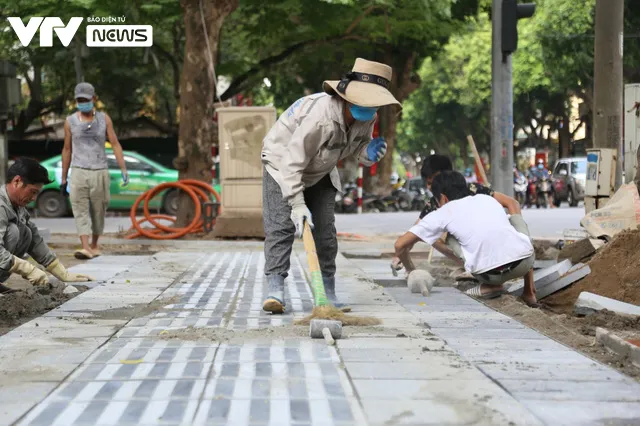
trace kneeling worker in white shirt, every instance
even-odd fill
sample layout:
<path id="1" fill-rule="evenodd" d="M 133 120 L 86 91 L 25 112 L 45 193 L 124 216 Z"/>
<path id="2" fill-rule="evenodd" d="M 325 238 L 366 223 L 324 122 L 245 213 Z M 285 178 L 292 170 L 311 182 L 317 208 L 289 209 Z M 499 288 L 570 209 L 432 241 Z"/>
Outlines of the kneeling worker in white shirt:
<path id="1" fill-rule="evenodd" d="M 522 217 L 519 206 L 510 208 L 509 217 L 500 203 L 490 196 L 482 195 L 471 196 L 464 175 L 453 171 L 444 171 L 434 178 L 431 189 L 439 208 L 426 216 L 395 242 L 395 255 L 408 272 L 414 269 L 409 253 L 413 246 L 420 241 L 424 241 L 449 258 L 464 266 L 481 284 L 466 293 L 479 298 L 493 298 L 499 296 L 505 292 L 503 284 L 512 279 L 524 277 L 524 288 L 522 299 L 529 307 L 538 307 L 533 279 L 534 251 L 527 226 Z M 444 232 L 448 233 L 446 243 L 440 239 Z"/>

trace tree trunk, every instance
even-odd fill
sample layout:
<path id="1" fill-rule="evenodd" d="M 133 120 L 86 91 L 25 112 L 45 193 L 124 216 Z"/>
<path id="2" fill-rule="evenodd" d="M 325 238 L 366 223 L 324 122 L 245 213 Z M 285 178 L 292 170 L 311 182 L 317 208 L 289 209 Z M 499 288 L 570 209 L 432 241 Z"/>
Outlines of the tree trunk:
<path id="1" fill-rule="evenodd" d="M 209 59 L 217 57 L 219 35 L 225 17 L 238 7 L 238 0 L 181 0 L 185 26 L 185 50 L 180 89 L 180 118 L 178 148 L 179 155 L 174 161 L 174 165 L 179 171 L 179 179 L 195 179 L 211 183 L 211 170 L 213 163 L 211 153 L 211 148 L 214 138 L 213 121 L 215 86 L 213 66 Z M 179 201 L 178 215 L 176 224 L 180 227 L 188 225 L 193 219 L 196 207 L 186 194 L 182 194 Z M 208 37 L 207 41 L 202 23 L 201 6 Z"/>
<path id="2" fill-rule="evenodd" d="M 569 117 L 565 114 L 562 118 L 562 128 L 558 129 L 559 139 L 559 158 L 566 158 L 571 156 L 570 149 L 571 151 L 571 133 L 569 127 Z"/>
<path id="3" fill-rule="evenodd" d="M 395 106 L 390 106 L 379 109 L 379 123 L 380 133 L 385 139 L 387 143 L 387 152 L 384 158 L 379 162 L 377 170 L 377 184 L 375 190 L 376 193 L 385 193 L 390 191 L 390 178 L 393 171 L 393 156 L 396 144 L 396 129 L 400 116 Z M 397 52 L 389 50 L 385 56 L 386 63 L 390 65 L 399 64 L 399 68 L 394 69 L 394 73 L 390 89 L 399 102 L 403 102 L 415 90 L 419 87 L 420 82 L 418 78 L 412 74 L 417 57 L 416 53 L 405 54 L 402 58 L 402 62 L 396 62 L 392 59 L 397 57 Z"/>

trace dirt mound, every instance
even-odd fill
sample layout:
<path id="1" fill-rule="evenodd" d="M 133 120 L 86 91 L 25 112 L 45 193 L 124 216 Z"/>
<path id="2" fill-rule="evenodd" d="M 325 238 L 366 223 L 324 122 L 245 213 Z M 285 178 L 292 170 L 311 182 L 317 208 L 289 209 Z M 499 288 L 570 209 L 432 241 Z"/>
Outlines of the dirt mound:
<path id="1" fill-rule="evenodd" d="M 80 292 L 68 295 L 63 293 L 65 285 L 59 285 L 49 289 L 37 289 L 33 287 L 0 297 L 0 330 L 9 327 L 22 323 L 27 319 L 36 317 L 47 312 L 88 289 L 88 287 L 81 285 L 74 285 Z"/>
<path id="2" fill-rule="evenodd" d="M 589 263 L 592 272 L 583 280 L 567 288 L 544 299 L 545 303 L 551 307 L 571 310 L 581 291 L 586 291 L 628 303 L 640 305 L 640 249 L 640 230 L 632 231 L 624 231 L 616 236 L 612 241 L 599 251 Z"/>

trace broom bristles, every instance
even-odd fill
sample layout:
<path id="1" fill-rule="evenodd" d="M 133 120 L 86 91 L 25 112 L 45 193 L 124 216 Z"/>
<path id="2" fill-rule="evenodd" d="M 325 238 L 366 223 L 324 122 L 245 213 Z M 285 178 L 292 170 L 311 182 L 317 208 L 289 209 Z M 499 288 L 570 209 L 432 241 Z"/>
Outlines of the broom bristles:
<path id="1" fill-rule="evenodd" d="M 296 325 L 309 325 L 311 320 L 316 319 L 333 320 L 342 322 L 342 326 L 368 326 L 381 324 L 381 320 L 373 317 L 369 317 L 347 316 L 342 310 L 330 305 L 325 305 L 327 306 L 314 307 L 312 313 L 308 316 L 295 322 Z"/>

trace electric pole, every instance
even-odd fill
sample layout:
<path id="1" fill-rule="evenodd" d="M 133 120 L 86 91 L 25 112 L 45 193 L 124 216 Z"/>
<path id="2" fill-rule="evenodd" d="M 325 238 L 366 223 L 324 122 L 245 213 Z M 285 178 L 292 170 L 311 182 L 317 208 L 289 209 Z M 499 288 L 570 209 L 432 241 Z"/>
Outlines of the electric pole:
<path id="1" fill-rule="evenodd" d="M 513 99 L 511 53 L 517 49 L 517 23 L 518 19 L 531 17 L 535 10 L 535 4 L 531 3 L 523 4 L 517 4 L 517 0 L 493 0 L 492 7 L 492 93 L 491 116 L 491 178 L 493 189 L 509 196 L 513 196 L 513 169 L 514 163 L 513 140 Z"/>
<path id="2" fill-rule="evenodd" d="M 611 148 L 617 150 L 616 179 L 616 189 L 622 184 L 623 156 L 624 151 L 622 143 L 623 115 L 623 30 L 624 0 L 596 0 L 594 66 L 594 112 L 593 116 L 594 124 L 592 144 L 594 148 Z"/>

